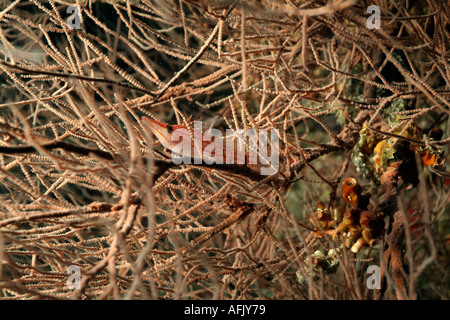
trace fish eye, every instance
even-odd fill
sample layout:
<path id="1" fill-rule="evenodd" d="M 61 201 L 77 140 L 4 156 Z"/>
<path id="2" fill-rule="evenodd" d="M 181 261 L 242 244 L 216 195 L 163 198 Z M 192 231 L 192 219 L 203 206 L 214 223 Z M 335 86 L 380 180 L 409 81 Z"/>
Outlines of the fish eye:
<path id="1" fill-rule="evenodd" d="M 173 131 L 173 127 L 170 125 L 168 125 L 167 128 L 168 133 L 171 134 Z"/>

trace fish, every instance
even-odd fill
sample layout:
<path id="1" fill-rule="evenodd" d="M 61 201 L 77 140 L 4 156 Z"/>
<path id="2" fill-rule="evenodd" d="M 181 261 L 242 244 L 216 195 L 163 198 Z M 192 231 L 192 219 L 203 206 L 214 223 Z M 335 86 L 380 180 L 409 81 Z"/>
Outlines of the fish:
<path id="1" fill-rule="evenodd" d="M 142 119 L 143 124 L 156 136 L 161 145 L 172 152 L 172 160 L 178 164 L 182 163 L 209 164 L 235 164 L 244 165 L 254 171 L 259 172 L 264 175 L 270 175 L 276 173 L 279 167 L 279 138 L 277 130 L 272 129 L 270 142 L 266 131 L 260 131 L 258 136 L 252 128 L 245 132 L 238 132 L 234 130 L 228 129 L 225 137 L 219 129 L 210 129 L 203 132 L 200 121 L 194 121 L 194 127 L 192 135 L 187 126 L 180 124 L 174 125 L 162 122 L 143 116 Z M 245 133 L 249 137 L 248 150 L 245 147 Z"/>

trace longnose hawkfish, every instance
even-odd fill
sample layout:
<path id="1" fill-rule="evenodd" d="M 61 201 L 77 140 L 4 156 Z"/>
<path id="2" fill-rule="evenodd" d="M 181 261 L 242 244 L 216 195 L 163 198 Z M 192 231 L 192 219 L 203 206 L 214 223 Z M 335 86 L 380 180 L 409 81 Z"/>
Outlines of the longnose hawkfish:
<path id="1" fill-rule="evenodd" d="M 270 139 L 267 131 L 263 130 L 259 130 L 258 135 L 252 128 L 243 133 L 227 128 L 225 138 L 219 129 L 210 129 L 203 132 L 200 121 L 195 121 L 193 130 L 190 131 L 185 125 L 173 125 L 157 121 L 144 116 L 142 120 L 164 147 L 172 152 L 172 160 L 177 164 L 189 164 L 193 162 L 195 164 L 241 164 L 246 166 L 252 170 L 258 172 L 262 175 L 272 175 L 279 171 L 279 138 L 277 130 L 271 129 Z M 245 147 L 245 136 L 248 136 L 248 148 Z"/>

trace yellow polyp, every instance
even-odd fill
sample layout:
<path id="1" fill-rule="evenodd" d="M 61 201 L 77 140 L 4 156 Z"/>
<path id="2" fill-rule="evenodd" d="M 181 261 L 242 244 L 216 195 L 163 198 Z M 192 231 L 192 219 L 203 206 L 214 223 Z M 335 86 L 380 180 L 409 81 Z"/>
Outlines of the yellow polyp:
<path id="1" fill-rule="evenodd" d="M 437 154 L 430 150 L 426 150 L 420 154 L 422 162 L 426 167 L 431 166 L 438 166 L 442 164 L 443 162 L 442 158 Z"/>
<path id="2" fill-rule="evenodd" d="M 385 140 L 383 140 L 378 143 L 377 144 L 374 149 L 374 154 L 379 155 L 381 155 L 383 151 L 387 141 Z"/>
<path id="3" fill-rule="evenodd" d="M 361 236 L 354 244 L 351 248 L 351 251 L 354 253 L 359 253 L 359 252 L 361 249 L 365 244 L 365 242 L 363 238 Z"/>
<path id="4" fill-rule="evenodd" d="M 421 159 L 423 164 L 428 167 L 436 164 L 436 156 L 426 151 L 426 152 L 423 153 L 423 155 L 421 155 Z"/>
<path id="5" fill-rule="evenodd" d="M 355 178 L 347 178 L 344 182 L 343 184 L 342 195 L 343 200 L 348 203 L 354 206 L 358 204 L 358 197 L 361 195 L 362 189 Z"/>
<path id="6" fill-rule="evenodd" d="M 364 240 L 367 244 L 370 244 L 375 242 L 375 239 L 373 239 L 370 229 L 366 228 L 364 228 L 361 235 Z"/>

